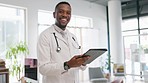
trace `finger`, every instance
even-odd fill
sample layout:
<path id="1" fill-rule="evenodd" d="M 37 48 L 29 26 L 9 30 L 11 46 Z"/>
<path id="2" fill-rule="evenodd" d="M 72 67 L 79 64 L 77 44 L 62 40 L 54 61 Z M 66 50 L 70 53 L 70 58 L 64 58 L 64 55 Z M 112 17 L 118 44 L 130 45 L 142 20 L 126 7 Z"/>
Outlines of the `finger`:
<path id="1" fill-rule="evenodd" d="M 85 61 L 84 59 L 80 59 L 78 62 L 78 64 L 82 65 Z"/>
<path id="2" fill-rule="evenodd" d="M 80 55 L 77 55 L 73 57 L 78 58 L 82 56 Z"/>
<path id="3" fill-rule="evenodd" d="M 79 58 L 79 56 L 74 56 L 73 59 L 75 59 Z"/>
<path id="4" fill-rule="evenodd" d="M 84 57 L 82 58 L 84 62 L 89 59 L 88 57 Z"/>

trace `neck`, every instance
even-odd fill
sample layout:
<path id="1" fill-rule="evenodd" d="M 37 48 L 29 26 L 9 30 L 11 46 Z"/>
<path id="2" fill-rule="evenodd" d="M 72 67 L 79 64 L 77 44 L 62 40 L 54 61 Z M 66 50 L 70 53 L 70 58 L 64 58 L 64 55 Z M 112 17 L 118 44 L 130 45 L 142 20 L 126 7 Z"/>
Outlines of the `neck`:
<path id="1" fill-rule="evenodd" d="M 64 31 L 66 28 L 66 26 L 61 26 L 57 24 L 54 24 Z"/>

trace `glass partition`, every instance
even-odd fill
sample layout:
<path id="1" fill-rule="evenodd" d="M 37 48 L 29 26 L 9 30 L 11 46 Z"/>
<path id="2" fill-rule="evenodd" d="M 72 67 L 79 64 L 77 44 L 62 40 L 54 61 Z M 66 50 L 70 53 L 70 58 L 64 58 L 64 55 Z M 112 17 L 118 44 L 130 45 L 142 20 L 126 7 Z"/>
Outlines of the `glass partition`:
<path id="1" fill-rule="evenodd" d="M 144 35 L 135 35 L 125 36 L 123 37 L 124 43 L 125 59 L 126 75 L 130 75 L 134 77 L 132 78 L 135 80 L 140 80 L 144 78 L 144 72 L 148 70 L 148 60 L 147 62 L 148 56 L 148 35 L 146 34 Z"/>

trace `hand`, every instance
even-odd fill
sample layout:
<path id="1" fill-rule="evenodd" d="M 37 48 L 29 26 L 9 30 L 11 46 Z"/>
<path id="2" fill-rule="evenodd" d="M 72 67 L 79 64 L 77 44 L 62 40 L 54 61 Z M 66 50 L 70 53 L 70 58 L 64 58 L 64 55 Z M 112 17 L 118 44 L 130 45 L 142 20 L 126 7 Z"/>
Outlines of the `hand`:
<path id="1" fill-rule="evenodd" d="M 84 55 L 79 55 L 75 56 L 68 61 L 67 63 L 71 69 L 73 67 L 78 67 L 82 65 L 83 65 L 84 62 L 90 58 L 90 56 L 85 57 L 81 57 Z"/>
<path id="2" fill-rule="evenodd" d="M 86 56 L 82 55 L 81 59 L 82 58 L 83 58 L 85 62 L 86 61 L 91 57 L 88 55 L 84 55 Z M 87 65 L 83 63 L 82 66 L 86 66 Z"/>

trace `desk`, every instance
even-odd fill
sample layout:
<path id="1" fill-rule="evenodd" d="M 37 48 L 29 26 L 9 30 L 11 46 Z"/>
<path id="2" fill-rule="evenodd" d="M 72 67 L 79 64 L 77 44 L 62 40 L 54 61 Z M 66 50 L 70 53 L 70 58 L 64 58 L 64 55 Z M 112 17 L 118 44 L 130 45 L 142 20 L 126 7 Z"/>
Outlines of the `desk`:
<path id="1" fill-rule="evenodd" d="M 5 75 L 6 77 L 5 76 L 6 83 L 9 83 L 9 69 L 7 68 L 0 68 L 0 75 Z"/>

